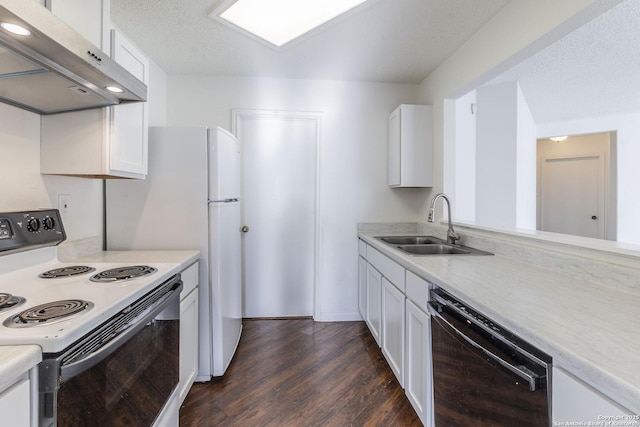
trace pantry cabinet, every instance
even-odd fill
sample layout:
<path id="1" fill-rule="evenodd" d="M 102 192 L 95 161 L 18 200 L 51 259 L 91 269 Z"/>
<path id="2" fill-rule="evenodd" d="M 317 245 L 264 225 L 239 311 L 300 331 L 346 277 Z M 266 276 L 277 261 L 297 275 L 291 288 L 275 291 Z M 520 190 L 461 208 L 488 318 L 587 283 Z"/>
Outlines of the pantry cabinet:
<path id="1" fill-rule="evenodd" d="M 632 413 L 565 371 L 554 366 L 552 373 L 552 411 L 553 425 L 613 425 L 640 426 L 640 415 Z"/>
<path id="2" fill-rule="evenodd" d="M 424 105 L 413 105 L 403 104 L 396 108 L 389 117 L 388 156 L 388 185 L 393 188 L 402 187 L 433 187 L 433 113 L 432 106 Z"/>
<path id="3" fill-rule="evenodd" d="M 96 109 L 42 116 L 41 121 L 41 174 L 50 174 L 104 178 L 133 178 L 144 179 L 147 173 L 148 143 L 148 107 L 146 101 Z M 114 60 L 147 85 L 149 81 L 149 59 L 117 29 L 111 29 L 111 54 Z"/>

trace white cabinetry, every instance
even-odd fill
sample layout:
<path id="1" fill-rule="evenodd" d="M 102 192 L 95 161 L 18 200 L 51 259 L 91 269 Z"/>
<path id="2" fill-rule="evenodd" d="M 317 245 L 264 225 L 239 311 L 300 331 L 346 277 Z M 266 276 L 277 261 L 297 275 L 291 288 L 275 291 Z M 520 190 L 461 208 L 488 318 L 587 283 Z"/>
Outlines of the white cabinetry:
<path id="1" fill-rule="evenodd" d="M 366 281 L 367 309 L 366 322 L 374 338 L 379 346 L 381 345 L 381 301 L 382 275 L 371 265 L 367 263 L 366 270 Z"/>
<path id="2" fill-rule="evenodd" d="M 366 259 L 359 255 L 358 274 L 358 306 L 359 312 L 362 318 L 366 320 L 367 314 L 367 286 L 366 282 L 367 278 L 367 264 Z"/>
<path id="3" fill-rule="evenodd" d="M 180 360 L 178 394 L 178 405 L 181 405 L 188 393 L 196 377 L 198 364 L 198 284 L 199 280 L 198 271 L 198 263 L 196 262 L 181 273 L 181 277 L 183 282 L 183 289 L 181 293 L 180 312 Z"/>
<path id="4" fill-rule="evenodd" d="M 30 380 L 26 373 L 17 381 L 6 389 L 0 392 L 0 413 L 2 413 L 2 420 L 0 424 L 13 427 L 28 427 L 32 425 L 31 420 L 31 391 Z M 37 420 L 34 420 L 34 426 Z"/>
<path id="5" fill-rule="evenodd" d="M 148 108 L 146 102 L 140 102 L 89 110 L 42 116 L 41 121 L 42 130 L 41 141 L 41 173 L 104 178 L 113 177 L 145 179 L 147 171 L 148 124 Z M 111 54 L 114 60 L 147 85 L 149 81 L 149 62 L 145 55 L 140 51 L 115 28 L 111 33 Z"/>
<path id="6" fill-rule="evenodd" d="M 382 352 L 399 382 L 401 386 L 404 386 L 404 379 L 405 313 L 405 295 L 388 280 L 382 277 L 382 313 L 381 317 L 382 325 Z"/>
<path id="7" fill-rule="evenodd" d="M 109 54 L 110 6 L 110 0 L 41 0 L 40 2 L 68 25 L 106 53 Z"/>
<path id="8" fill-rule="evenodd" d="M 432 401 L 432 389 L 431 352 L 430 319 L 426 304 L 428 300 L 429 284 L 411 272 L 407 271 L 406 282 L 406 294 L 407 298 L 406 305 L 405 374 L 405 392 L 409 401 L 425 426 L 433 426 Z"/>
<path id="9" fill-rule="evenodd" d="M 388 162 L 388 186 L 393 187 L 433 187 L 433 117 L 432 106 L 424 105 L 414 105 L 402 104 L 389 115 Z"/>
<path id="10" fill-rule="evenodd" d="M 554 367 L 552 373 L 552 411 L 553 425 L 622 425 L 629 426 L 640 425 L 640 420 L 638 414 L 634 414 L 606 397 L 586 384 L 561 369 Z"/>

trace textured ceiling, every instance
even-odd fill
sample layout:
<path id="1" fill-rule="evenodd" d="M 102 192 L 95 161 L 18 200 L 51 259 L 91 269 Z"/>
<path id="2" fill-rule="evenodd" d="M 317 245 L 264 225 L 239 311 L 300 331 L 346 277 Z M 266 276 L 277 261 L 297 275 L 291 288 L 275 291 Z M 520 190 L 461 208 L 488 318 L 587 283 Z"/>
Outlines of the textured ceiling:
<path id="1" fill-rule="evenodd" d="M 575 119 L 640 112 L 640 0 L 626 0 L 602 15 L 488 83 L 493 84 L 518 80 L 536 123 L 541 124 Z"/>
<path id="2" fill-rule="evenodd" d="M 418 83 L 501 9 L 509 0 L 371 0 L 350 13 L 329 23 L 324 29 L 280 49 L 275 50 L 207 17 L 221 0 L 111 0 L 112 20 L 168 74 L 201 74 L 266 77 L 343 80 L 400 83 Z"/>

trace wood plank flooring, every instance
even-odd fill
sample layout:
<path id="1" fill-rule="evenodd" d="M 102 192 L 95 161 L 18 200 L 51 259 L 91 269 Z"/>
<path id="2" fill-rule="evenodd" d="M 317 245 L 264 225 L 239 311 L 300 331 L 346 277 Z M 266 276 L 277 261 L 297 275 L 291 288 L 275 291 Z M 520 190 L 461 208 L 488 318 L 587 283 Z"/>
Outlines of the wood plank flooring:
<path id="1" fill-rule="evenodd" d="M 223 426 L 259 427 L 320 426 L 326 427 L 361 426 L 418 426 L 422 425 L 364 322 L 317 323 L 310 319 L 289 319 L 285 320 L 245 320 L 243 333 L 236 356 L 224 376 L 209 383 L 194 384 L 180 411 L 180 427 Z"/>

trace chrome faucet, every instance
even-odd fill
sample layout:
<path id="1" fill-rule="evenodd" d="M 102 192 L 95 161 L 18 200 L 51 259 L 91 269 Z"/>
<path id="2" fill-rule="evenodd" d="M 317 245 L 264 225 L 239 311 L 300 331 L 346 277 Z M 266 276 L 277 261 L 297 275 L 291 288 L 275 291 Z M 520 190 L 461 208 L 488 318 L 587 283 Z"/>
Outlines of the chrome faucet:
<path id="1" fill-rule="evenodd" d="M 448 222 L 447 239 L 447 243 L 453 245 L 460 238 L 454 230 L 452 225 L 451 218 L 451 209 L 450 202 L 447 196 L 443 193 L 437 193 L 433 198 L 430 204 L 430 208 L 428 214 L 428 222 L 434 223 L 434 210 L 436 201 L 440 198 L 442 198 L 446 201 L 448 212 Z"/>

